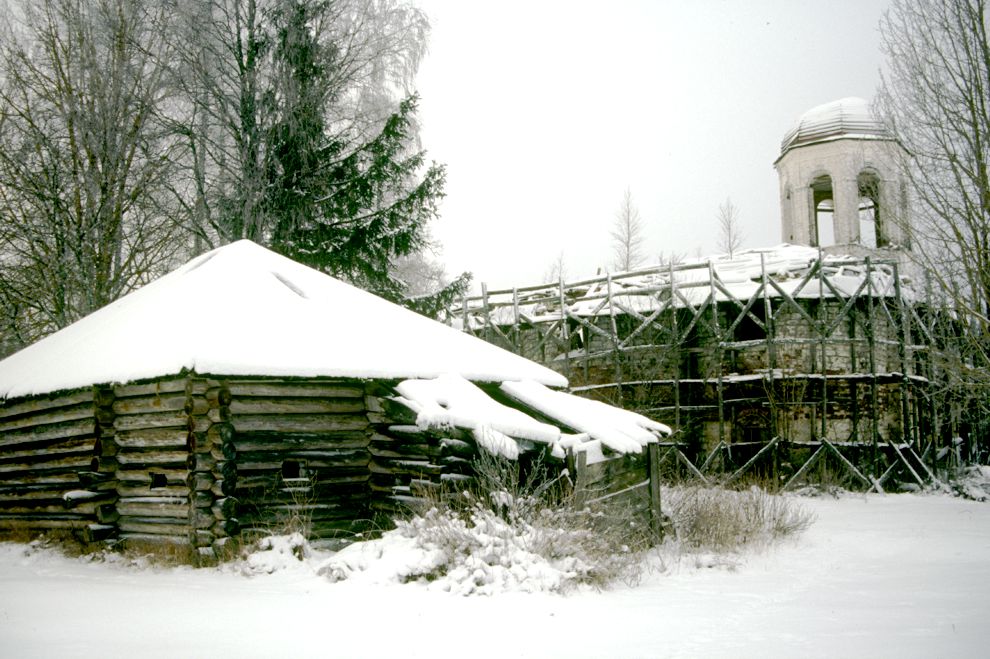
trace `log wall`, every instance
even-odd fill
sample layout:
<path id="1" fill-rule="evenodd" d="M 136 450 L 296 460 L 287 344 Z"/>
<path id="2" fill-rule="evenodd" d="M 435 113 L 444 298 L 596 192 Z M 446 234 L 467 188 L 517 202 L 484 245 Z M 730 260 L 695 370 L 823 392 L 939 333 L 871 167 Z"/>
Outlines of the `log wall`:
<path id="1" fill-rule="evenodd" d="M 94 390 L 86 389 L 49 397 L 35 397 L 4 403 L 0 408 L 0 531 L 10 535 L 29 534 L 47 531 L 69 531 L 86 540 L 95 540 L 108 530 L 97 520 L 97 509 L 114 498 L 114 493 L 107 490 L 100 474 L 92 473 L 99 465 L 99 428 L 95 420 Z"/>
<path id="2" fill-rule="evenodd" d="M 304 530 L 313 538 L 333 538 L 351 536 L 370 527 L 369 490 L 369 444 L 371 431 L 365 403 L 365 383 L 351 381 L 288 381 L 232 379 L 227 384 L 230 395 L 229 409 L 226 414 L 232 435 L 236 481 L 231 493 L 239 503 L 238 521 L 242 531 L 250 535 L 261 535 L 289 530 Z"/>

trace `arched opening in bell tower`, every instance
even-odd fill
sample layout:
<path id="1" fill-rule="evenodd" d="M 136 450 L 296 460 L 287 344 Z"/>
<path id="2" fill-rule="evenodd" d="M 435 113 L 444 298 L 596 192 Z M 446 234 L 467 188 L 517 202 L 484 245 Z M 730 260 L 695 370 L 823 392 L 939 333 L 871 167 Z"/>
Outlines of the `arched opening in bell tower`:
<path id="1" fill-rule="evenodd" d="M 869 171 L 863 171 L 857 176 L 858 195 L 859 243 L 864 246 L 872 248 L 883 247 L 886 243 L 881 225 L 880 180 L 876 173 Z"/>
<path id="2" fill-rule="evenodd" d="M 823 247 L 835 244 L 834 200 L 832 180 L 828 174 L 816 177 L 811 183 L 814 224 L 814 245 Z"/>

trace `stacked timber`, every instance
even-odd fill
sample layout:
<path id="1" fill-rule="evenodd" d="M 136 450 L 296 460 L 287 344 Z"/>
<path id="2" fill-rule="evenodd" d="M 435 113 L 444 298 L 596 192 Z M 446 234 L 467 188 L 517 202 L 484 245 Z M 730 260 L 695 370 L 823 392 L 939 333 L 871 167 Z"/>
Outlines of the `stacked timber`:
<path id="1" fill-rule="evenodd" d="M 190 514 L 187 460 L 188 454 L 189 416 L 186 411 L 186 377 L 174 377 L 147 383 L 117 385 L 113 387 L 112 423 L 117 482 L 116 523 L 121 539 L 134 543 L 166 543 L 184 545 L 188 543 Z"/>
<path id="2" fill-rule="evenodd" d="M 237 544 L 233 541 L 239 536 L 238 503 L 234 495 L 237 481 L 236 449 L 233 442 L 234 430 L 229 422 L 231 393 L 221 382 L 200 378 L 191 378 L 187 381 L 185 410 L 188 415 L 187 458 L 188 473 L 186 483 L 189 489 L 189 542 L 196 550 L 201 563 L 211 563 L 217 556 L 230 554 Z"/>
<path id="3" fill-rule="evenodd" d="M 80 539 L 91 541 L 99 539 L 113 528 L 98 523 L 97 510 L 115 497 L 112 489 L 108 492 L 106 482 L 113 476 L 105 473 L 93 473 L 100 467 L 98 426 L 94 418 L 94 389 L 86 389 L 3 402 L 0 408 L 0 533 L 11 536 L 51 531 L 70 531 Z"/>
<path id="4" fill-rule="evenodd" d="M 365 408 L 365 384 L 359 381 L 247 379 L 231 379 L 227 384 L 230 392 L 229 419 L 236 458 L 236 486 L 233 493 L 239 503 L 239 521 L 243 533 L 250 536 L 299 530 L 314 538 L 338 538 L 351 536 L 366 529 L 369 524 L 368 494 L 370 425 Z"/>
<path id="5" fill-rule="evenodd" d="M 369 393 L 367 404 L 373 431 L 369 448 L 371 455 L 371 481 L 372 509 L 377 517 L 388 519 L 407 514 L 425 503 L 429 493 L 436 493 L 446 484 L 463 483 L 471 478 L 471 464 L 478 451 L 471 433 L 457 428 L 424 429 L 416 426 L 416 414 L 406 406 L 393 399 L 395 392 L 388 390 Z"/>

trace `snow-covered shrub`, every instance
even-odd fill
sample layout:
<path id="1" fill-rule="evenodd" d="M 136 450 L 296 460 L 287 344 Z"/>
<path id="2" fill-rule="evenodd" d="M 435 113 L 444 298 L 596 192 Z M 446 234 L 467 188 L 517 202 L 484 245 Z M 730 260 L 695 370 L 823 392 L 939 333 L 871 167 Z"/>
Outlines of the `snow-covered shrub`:
<path id="1" fill-rule="evenodd" d="M 313 552 L 306 538 L 299 531 L 285 535 L 266 536 L 260 539 L 248 550 L 239 567 L 244 574 L 270 574 L 295 566 L 311 557 Z"/>
<path id="2" fill-rule="evenodd" d="M 742 492 L 712 487 L 680 486 L 663 490 L 662 503 L 664 512 L 671 517 L 679 542 L 688 548 L 720 552 L 731 551 L 750 544 L 762 543 L 797 534 L 808 528 L 813 521 L 814 516 L 790 498 L 770 494 L 756 486 Z"/>
<path id="3" fill-rule="evenodd" d="M 610 517 L 591 508 L 576 508 L 565 481 L 551 477 L 538 465 L 521 477 L 519 463 L 482 452 L 475 465 L 476 477 L 472 488 L 433 496 L 425 508 L 407 520 L 397 521 L 397 528 L 377 540 L 346 548 L 322 567 L 321 573 L 336 581 L 387 565 L 394 580 L 430 583 L 432 587 L 462 594 L 490 594 L 506 591 L 563 591 L 582 583 L 601 587 L 617 579 L 633 580 L 640 571 L 643 542 L 640 529 L 623 524 L 620 517 Z"/>

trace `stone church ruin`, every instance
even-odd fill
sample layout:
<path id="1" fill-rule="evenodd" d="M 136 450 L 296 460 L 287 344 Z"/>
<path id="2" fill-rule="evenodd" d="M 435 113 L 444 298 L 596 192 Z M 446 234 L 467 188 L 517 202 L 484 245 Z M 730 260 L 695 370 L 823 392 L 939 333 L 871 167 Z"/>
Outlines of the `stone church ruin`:
<path id="1" fill-rule="evenodd" d="M 911 266 L 906 195 L 897 161 L 906 155 L 861 99 L 847 98 L 809 110 L 784 137 L 775 167 L 779 173 L 783 245 L 590 278 L 496 291 L 484 289 L 451 311 L 451 322 L 463 330 L 549 366 L 569 378 L 573 391 L 647 414 L 672 425 L 677 433 L 663 445 L 665 467 L 672 473 L 726 480 L 753 478 L 790 488 L 810 483 L 829 483 L 879 491 L 896 483 L 921 487 L 937 481 L 940 470 L 954 466 L 986 445 L 986 422 L 969 416 L 956 377 L 965 366 L 964 352 L 952 342 L 954 316 L 934 299 L 931 287 Z"/>

